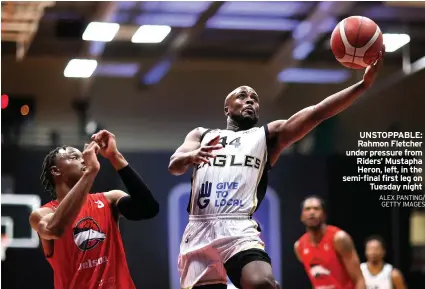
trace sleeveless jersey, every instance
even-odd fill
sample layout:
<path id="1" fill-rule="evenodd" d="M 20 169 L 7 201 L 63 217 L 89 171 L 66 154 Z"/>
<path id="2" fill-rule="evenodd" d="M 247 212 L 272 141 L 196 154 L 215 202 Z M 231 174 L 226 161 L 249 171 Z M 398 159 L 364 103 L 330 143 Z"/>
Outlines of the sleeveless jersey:
<path id="1" fill-rule="evenodd" d="M 54 289 L 135 289 L 128 267 L 121 237 L 117 223 L 113 215 L 112 209 L 108 201 L 102 193 L 88 195 L 86 202 L 71 227 L 65 231 L 61 238 L 54 240 L 54 249 L 52 257 L 46 256 L 54 272 Z M 55 199 L 42 207 L 48 207 L 56 210 L 59 204 Z"/>
<path id="2" fill-rule="evenodd" d="M 246 214 L 249 215 L 255 212 L 264 197 L 267 186 L 267 173 L 269 166 L 267 149 L 268 135 L 268 130 L 267 125 L 261 127 L 257 127 L 244 131 L 218 130 L 206 130 L 202 136 L 201 145 L 205 145 L 218 135 L 220 135 L 219 144 L 223 146 L 223 149 L 212 151 L 216 158 L 210 159 L 209 163 L 200 164 L 195 167 L 192 177 L 192 187 L 188 212 L 193 215 L 225 214 L 230 213 Z"/>
<path id="3" fill-rule="evenodd" d="M 315 289 L 354 289 L 354 284 L 351 280 L 343 264 L 342 264 L 334 247 L 334 236 L 340 229 L 336 227 L 327 225 L 325 234 L 320 242 L 316 247 L 312 244 L 307 233 L 304 234 L 299 240 L 298 253 L 310 280 Z"/>
<path id="4" fill-rule="evenodd" d="M 367 266 L 367 263 L 362 263 L 360 266 L 363 275 L 365 280 L 367 289 L 391 289 L 393 288 L 392 279 L 391 275 L 393 270 L 393 266 L 389 264 L 384 264 L 383 268 L 378 274 L 374 275 L 372 275 Z"/>

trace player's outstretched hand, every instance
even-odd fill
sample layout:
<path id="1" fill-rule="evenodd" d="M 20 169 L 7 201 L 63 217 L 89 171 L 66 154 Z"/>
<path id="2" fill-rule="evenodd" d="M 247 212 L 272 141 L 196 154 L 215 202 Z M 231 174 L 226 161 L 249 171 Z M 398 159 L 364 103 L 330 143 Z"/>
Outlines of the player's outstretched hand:
<path id="1" fill-rule="evenodd" d="M 385 45 L 384 45 L 379 55 L 379 57 L 374 63 L 370 65 L 366 68 L 365 73 L 363 77 L 365 88 L 368 88 L 372 86 L 376 78 L 378 72 L 382 66 L 384 58 L 385 52 Z"/>
<path id="2" fill-rule="evenodd" d="M 218 150 L 222 148 L 222 146 L 218 144 L 220 137 L 219 135 L 213 139 L 206 144 L 207 145 L 202 145 L 199 149 L 195 150 L 191 153 L 191 163 L 198 164 L 204 163 L 208 163 L 210 158 L 215 158 L 215 157 L 212 153 L 213 150 Z"/>
<path id="3" fill-rule="evenodd" d="M 97 153 L 99 152 L 100 148 L 98 144 L 96 142 L 92 141 L 90 144 L 86 144 L 83 151 L 82 156 L 83 154 L 84 163 L 86 167 L 85 171 L 88 173 L 92 173 L 96 174 L 100 169 L 100 164 L 97 158 Z"/>
<path id="4" fill-rule="evenodd" d="M 115 135 L 110 132 L 106 130 L 102 130 L 97 133 L 92 135 L 91 139 L 97 143 L 100 147 L 100 154 L 104 157 L 108 159 L 112 158 L 118 154 L 118 151 L 116 143 L 116 139 Z"/>

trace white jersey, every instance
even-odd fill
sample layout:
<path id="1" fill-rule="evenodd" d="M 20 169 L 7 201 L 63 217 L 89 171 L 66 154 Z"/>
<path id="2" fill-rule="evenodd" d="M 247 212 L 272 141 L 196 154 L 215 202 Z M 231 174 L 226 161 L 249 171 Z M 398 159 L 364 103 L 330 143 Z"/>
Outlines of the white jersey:
<path id="1" fill-rule="evenodd" d="M 365 279 L 366 287 L 368 289 L 392 289 L 393 287 L 391 274 L 393 270 L 393 266 L 390 264 L 384 264 L 383 268 L 378 274 L 374 275 L 371 274 L 367 266 L 367 263 L 362 263 L 360 266 L 363 275 Z"/>
<path id="2" fill-rule="evenodd" d="M 207 130 L 202 134 L 201 144 L 205 145 L 218 135 L 220 135 L 220 139 L 219 143 L 224 147 L 211 153 L 215 155 L 215 159 L 210 159 L 209 163 L 197 165 L 194 169 L 192 177 L 192 188 L 190 201 L 188 210 L 191 215 L 210 215 L 234 213 L 251 215 L 255 211 L 264 197 L 267 186 L 267 178 L 268 162 L 267 147 L 268 131 L 267 126 L 257 127 L 244 131 L 218 130 Z"/>

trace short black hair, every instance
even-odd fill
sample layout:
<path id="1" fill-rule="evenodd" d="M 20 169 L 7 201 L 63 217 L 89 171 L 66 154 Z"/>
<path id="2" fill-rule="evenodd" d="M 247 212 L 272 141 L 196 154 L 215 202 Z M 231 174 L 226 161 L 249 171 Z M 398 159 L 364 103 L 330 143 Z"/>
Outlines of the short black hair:
<path id="1" fill-rule="evenodd" d="M 371 241 L 378 241 L 380 243 L 384 250 L 386 250 L 386 245 L 384 240 L 382 236 L 375 234 L 376 235 L 372 235 L 366 238 L 364 244 L 366 248 L 367 243 Z"/>
<path id="2" fill-rule="evenodd" d="M 55 165 L 56 157 L 60 149 L 65 149 L 69 146 L 62 145 L 64 146 L 57 147 L 49 152 L 44 159 L 42 166 L 42 173 L 40 177 L 41 183 L 44 189 L 44 191 L 48 193 L 54 200 L 57 199 L 57 198 L 54 181 L 53 176 L 51 173 L 51 167 Z"/>
<path id="3" fill-rule="evenodd" d="M 303 210 L 304 206 L 306 201 L 310 199 L 315 199 L 319 200 L 321 207 L 324 212 L 326 212 L 326 204 L 324 200 L 324 199 L 317 195 L 310 195 L 305 198 L 304 199 L 301 203 L 301 210 Z"/>

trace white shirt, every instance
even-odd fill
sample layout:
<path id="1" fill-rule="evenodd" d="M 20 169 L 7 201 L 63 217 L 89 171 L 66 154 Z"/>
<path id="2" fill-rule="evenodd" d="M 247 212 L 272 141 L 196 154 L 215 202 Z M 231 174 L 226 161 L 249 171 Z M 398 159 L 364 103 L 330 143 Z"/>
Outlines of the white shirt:
<path id="1" fill-rule="evenodd" d="M 360 266 L 363 275 L 365 280 L 366 286 L 367 289 L 393 289 L 392 277 L 391 276 L 393 270 L 393 266 L 390 264 L 384 264 L 383 268 L 378 274 L 374 275 L 370 272 L 367 266 L 367 263 L 362 263 Z"/>
<path id="2" fill-rule="evenodd" d="M 229 130 L 220 130 L 218 129 L 207 131 L 202 140 L 201 144 L 205 145 L 220 134 L 220 140 L 219 145 L 223 145 L 223 149 L 212 151 L 215 156 L 208 164 L 202 164 L 197 166 L 194 170 L 192 177 L 192 188 L 190 206 L 190 213 L 194 215 L 225 214 L 251 214 L 257 209 L 259 204 L 264 196 L 267 185 L 267 139 L 268 135 L 267 126 L 255 127 L 249 130 L 236 132 Z"/>

